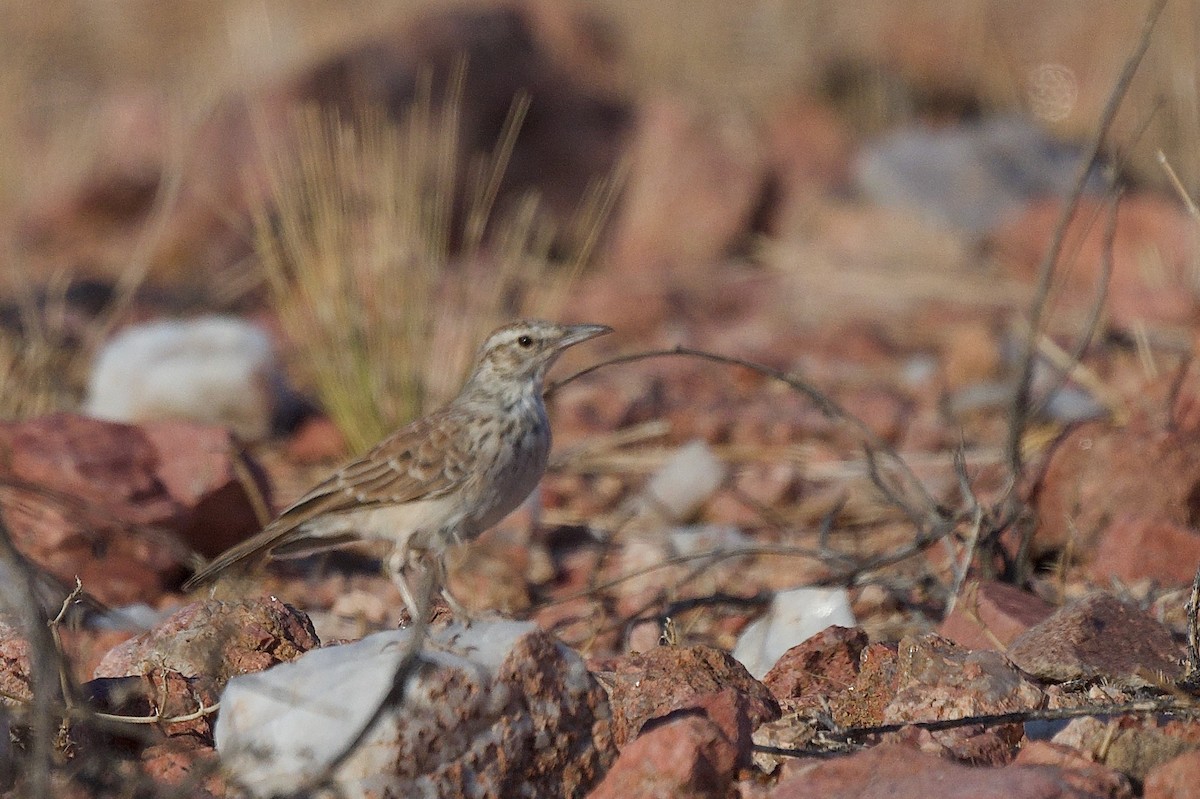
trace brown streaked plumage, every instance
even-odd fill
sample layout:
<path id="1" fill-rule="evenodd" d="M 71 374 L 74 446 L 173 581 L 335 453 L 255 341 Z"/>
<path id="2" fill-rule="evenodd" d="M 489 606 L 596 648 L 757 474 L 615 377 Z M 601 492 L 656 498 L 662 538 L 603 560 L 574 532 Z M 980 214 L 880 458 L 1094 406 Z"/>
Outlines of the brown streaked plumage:
<path id="1" fill-rule="evenodd" d="M 542 396 L 546 372 L 565 348 L 611 331 L 603 325 L 565 325 L 525 319 L 495 330 L 480 347 L 474 371 L 457 397 L 446 406 L 407 425 L 311 489 L 258 534 L 218 556 L 184 583 L 187 590 L 211 581 L 234 565 L 264 558 L 293 556 L 335 547 L 354 540 L 383 539 L 394 542 L 393 568 L 411 614 L 418 610 L 398 571 L 412 552 L 439 554 L 451 541 L 472 539 L 500 520 L 525 499 L 536 486 L 546 466 L 551 437 Z"/>

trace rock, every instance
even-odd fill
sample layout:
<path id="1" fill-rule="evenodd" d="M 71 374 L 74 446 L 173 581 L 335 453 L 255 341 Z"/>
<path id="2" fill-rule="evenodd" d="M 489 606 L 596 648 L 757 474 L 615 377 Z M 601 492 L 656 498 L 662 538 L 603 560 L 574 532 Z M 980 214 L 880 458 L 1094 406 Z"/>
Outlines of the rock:
<path id="1" fill-rule="evenodd" d="M 196 546 L 211 553 L 257 530 L 260 526 L 234 464 L 234 445 L 227 431 L 177 423 L 155 424 L 139 427 L 67 414 L 55 414 L 18 423 L 0 423 L 0 476 L 13 489 L 0 495 L 0 509 L 21 552 L 64 584 L 73 584 L 77 575 L 89 593 L 104 603 L 117 606 L 152 601 L 181 577 L 185 548 L 180 537 L 197 537 Z M 258 489 L 265 494 L 265 483 L 254 464 L 245 460 L 246 473 L 259 479 Z"/>
<path id="2" fill-rule="evenodd" d="M 1044 765 L 1011 765 L 1001 768 L 971 767 L 915 751 L 908 747 L 884 744 L 851 756 L 818 762 L 781 781 L 770 795 L 772 799 L 856 799 L 887 796 L 897 799 L 927 799 L 931 796 L 946 799 L 1130 799 L 1133 795 L 1127 783 L 1114 787 L 1110 777 L 1082 785 L 1079 773 Z"/>
<path id="3" fill-rule="evenodd" d="M 181 508 L 171 527 L 193 550 L 210 559 L 260 529 L 261 524 L 248 491 L 255 491 L 266 509 L 270 510 L 271 494 L 265 473 L 227 429 L 177 422 L 146 423 L 141 428 L 158 455 L 155 474 L 169 495 Z"/>
<path id="4" fill-rule="evenodd" d="M 279 663 L 291 661 L 320 644 L 306 615 L 275 599 L 230 601 L 209 600 L 188 604 L 154 628 L 110 650 L 96 669 L 95 677 L 117 677 L 146 674 L 163 669 L 177 672 L 186 678 L 199 678 L 218 691 L 232 677 L 261 671 Z"/>
<path id="5" fill-rule="evenodd" d="M 683 710 L 666 716 L 625 747 L 598 787 L 588 795 L 588 799 L 655 799 L 659 797 L 679 797 L 683 799 L 723 799 L 728 796 L 739 758 L 737 747 L 729 741 L 717 725 L 705 717 Z"/>
<path id="6" fill-rule="evenodd" d="M 1054 607 L 1035 595 L 1008 584 L 995 581 L 966 583 L 953 610 L 938 628 L 939 635 L 967 649 L 988 649 L 1003 652 L 1014 639 L 1030 627 L 1045 619 L 1054 612 Z"/>
<path id="7" fill-rule="evenodd" d="M 1200 434 L 1176 429 L 1144 414 L 1135 414 L 1124 427 L 1105 422 L 1087 422 L 1072 429 L 1055 444 L 1033 495 L 1038 521 L 1033 545 L 1038 552 L 1070 548 L 1088 555 L 1111 521 L 1119 519 L 1152 519 L 1193 528 L 1200 520 L 1194 517 L 1195 497 L 1200 496 Z"/>
<path id="8" fill-rule="evenodd" d="M 28 641 L 17 628 L 0 619 L 0 707 L 27 702 L 33 699 L 30 665 L 30 647 Z"/>
<path id="9" fill-rule="evenodd" d="M 764 677 L 763 681 L 785 712 L 794 712 L 809 708 L 819 708 L 828 696 L 842 692 L 854 683 L 858 675 L 860 655 L 868 643 L 867 634 L 860 628 L 831 626 L 784 653 Z"/>
<path id="10" fill-rule="evenodd" d="M 1200 782 L 1200 751 L 1192 750 L 1179 755 L 1153 768 L 1146 777 L 1143 788 L 1144 799 L 1190 799 L 1196 796 L 1196 789 Z"/>
<path id="11" fill-rule="evenodd" d="M 1062 777 L 1081 791 L 1089 791 L 1105 796 L 1121 797 L 1130 796 L 1132 792 L 1128 777 L 1118 771 L 1096 762 L 1085 753 L 1075 748 L 1044 741 L 1034 741 L 1025 743 L 1013 762 L 1017 765 L 1026 766 L 1044 765 L 1058 767 L 1062 772 Z"/>
<path id="12" fill-rule="evenodd" d="M 830 626 L 854 627 L 857 623 L 851 608 L 848 594 L 844 588 L 802 587 L 775 593 L 767 613 L 747 626 L 738 639 L 733 654 L 757 678 L 763 677 L 788 650 Z"/>
<path id="13" fill-rule="evenodd" d="M 176 738 L 146 748 L 141 755 L 142 772 L 157 785 L 162 787 L 163 793 L 170 795 L 172 791 L 188 791 L 187 796 L 197 799 L 215 799 L 229 796 L 229 790 L 216 767 L 216 752 L 211 747 L 196 745 L 181 744 L 180 739 Z"/>
<path id="14" fill-rule="evenodd" d="M 356 737 L 382 704 L 385 708 L 368 734 L 330 775 L 334 787 L 349 796 L 462 795 L 469 790 L 475 796 L 583 797 L 613 758 L 604 691 L 593 681 L 576 655 L 531 624 L 505 621 L 476 621 L 469 629 L 452 625 L 431 631 L 422 653 L 422 665 L 404 681 L 402 695 L 394 696 L 395 682 L 412 630 L 379 633 L 350 644 L 318 650 L 266 672 L 232 679 L 224 694 L 215 737 L 224 769 L 256 797 L 295 792 L 321 775 Z"/>
<path id="15" fill-rule="evenodd" d="M 316 415 L 303 420 L 287 440 L 286 449 L 289 460 L 302 464 L 321 463 L 346 459 L 348 452 L 345 437 L 329 417 L 321 415 Z"/>
<path id="16" fill-rule="evenodd" d="M 87 414 L 105 420 L 133 423 L 161 420 L 181 420 L 229 427 L 241 438 L 252 441 L 266 438 L 272 431 L 272 421 L 283 398 L 284 377 L 268 337 L 259 327 L 233 317 L 212 316 L 188 320 L 174 320 L 145 323 L 126 328 L 105 344 L 92 367 L 84 409 Z"/>
<path id="17" fill-rule="evenodd" d="M 199 710 L 216 707 L 218 695 L 214 682 L 201 676 L 187 677 L 174 670 L 159 667 L 141 674 L 118 677 L 102 677 L 85 682 L 81 688 L 90 708 L 100 712 L 134 718 L 162 717 L 164 722 L 144 726 L 160 732 L 159 738 L 190 737 L 207 746 L 212 746 L 212 725 L 216 714 L 196 715 Z M 110 727 L 90 735 L 92 746 L 100 745 L 115 732 Z M 166 722 L 175 718 L 187 718 L 183 721 Z M 78 741 L 83 746 L 89 746 L 89 741 Z M 137 741 L 138 736 L 131 733 L 130 738 Z"/>
<path id="18" fill-rule="evenodd" d="M 695 440 L 679 448 L 648 480 L 639 501 L 639 510 L 664 522 L 673 523 L 687 520 L 720 485 L 726 474 L 726 468 L 703 440 Z"/>
<path id="19" fill-rule="evenodd" d="M 1169 680 L 1181 677 L 1183 649 L 1176 644 L 1167 628 L 1142 612 L 1105 593 L 1093 593 L 1061 609 L 1014 640 L 1008 650 L 1009 658 L 1025 671 L 1046 681 L 1088 680 L 1100 678 L 1138 685 L 1147 684 L 1152 675 L 1160 675 Z"/>
<path id="20" fill-rule="evenodd" d="M 899 670 L 896 646 L 873 642 L 860 652 L 857 678 L 846 690 L 829 697 L 829 710 L 836 723 L 842 727 L 875 726 L 883 723 L 884 713 L 895 694 L 899 677 Z"/>
<path id="21" fill-rule="evenodd" d="M 663 646 L 642 654 L 635 653 L 617 660 L 610 693 L 613 719 L 613 738 L 618 747 L 623 747 L 636 738 L 648 723 L 683 709 L 699 709 L 720 726 L 726 737 L 739 746 L 748 764 L 751 732 L 762 723 L 780 717 L 779 707 L 767 688 L 750 676 L 742 666 L 727 653 L 708 647 L 679 647 Z"/>
<path id="22" fill-rule="evenodd" d="M 768 175 L 763 143 L 748 119 L 731 114 L 721 116 L 700 114 L 675 98 L 660 97 L 643 103 L 638 111 L 629 147 L 630 171 L 614 223 L 611 260 L 631 273 L 656 272 L 666 267 L 707 265 L 718 261 L 750 233 L 753 216 L 763 197 Z"/>
<path id="23" fill-rule="evenodd" d="M 767 111 L 765 123 L 765 142 L 770 173 L 770 204 L 765 210 L 769 215 L 764 224 L 766 230 L 778 238 L 804 231 L 814 198 L 845 187 L 848 183 L 855 146 L 852 131 L 846 119 L 827 103 L 807 97 L 798 96 L 783 100 Z"/>
<path id="24" fill-rule="evenodd" d="M 906 637 L 899 643 L 895 694 L 882 713 L 884 723 L 949 719 L 1036 709 L 1045 703 L 1044 693 L 1019 672 L 1007 658 L 996 652 L 967 650 L 931 633 L 920 638 Z M 997 763 L 1007 762 L 1023 736 L 1023 726 L 1016 724 L 965 727 L 929 733 L 933 742 L 963 760 Z"/>
<path id="25" fill-rule="evenodd" d="M 1193 525 L 1183 525 L 1166 519 L 1123 514 L 1103 528 L 1087 568 L 1096 584 L 1108 584 L 1114 578 L 1126 584 L 1149 578 L 1161 585 L 1178 585 L 1191 583 L 1200 562 L 1200 532 Z"/>
<path id="26" fill-rule="evenodd" d="M 990 117 L 939 129 L 923 125 L 895 128 L 861 150 L 854 166 L 856 184 L 872 202 L 899 209 L 916 210 L 925 217 L 940 224 L 982 234 L 1021 208 L 1026 201 L 1047 196 L 1060 197 L 1073 185 L 1083 157 L 1079 147 L 1054 139 L 1031 120 L 1016 116 Z"/>
<path id="27" fill-rule="evenodd" d="M 1053 743 L 1099 761 L 1138 782 L 1143 781 L 1152 770 L 1184 753 L 1200 749 L 1200 742 L 1179 737 L 1157 726 L 1153 720 L 1129 716 L 1107 719 L 1090 716 L 1073 720 L 1053 738 Z"/>
<path id="28" fill-rule="evenodd" d="M 1195 222 L 1175 200 L 1137 193 L 1122 196 L 1117 218 L 1112 258 L 1113 267 L 1105 307 L 1111 324 L 1124 329 L 1137 324 L 1188 324 L 1197 306 L 1188 288 L 1197 246 Z M 1093 303 L 1101 275 L 1108 200 L 1085 198 L 1081 203 L 1066 234 L 1070 264 L 1064 260 L 1059 269 L 1062 285 L 1057 305 L 1062 311 L 1087 309 Z M 1003 268 L 1021 278 L 1032 279 L 1048 246 L 1062 208 L 1058 199 L 1034 203 L 991 235 L 991 244 Z"/>

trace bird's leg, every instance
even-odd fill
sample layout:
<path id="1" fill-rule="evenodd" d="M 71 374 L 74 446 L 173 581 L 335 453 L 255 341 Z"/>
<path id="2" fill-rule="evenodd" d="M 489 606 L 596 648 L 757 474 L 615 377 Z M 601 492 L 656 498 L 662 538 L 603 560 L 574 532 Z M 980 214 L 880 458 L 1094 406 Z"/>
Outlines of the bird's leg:
<path id="1" fill-rule="evenodd" d="M 428 612 L 428 608 L 424 609 L 419 608 L 418 604 L 404 575 L 405 569 L 409 562 L 409 552 L 402 547 L 397 546 L 393 549 L 387 560 L 386 567 L 389 575 L 399 591 L 414 624 L 419 622 Z"/>
<path id="2" fill-rule="evenodd" d="M 449 589 L 444 553 L 434 557 L 434 567 L 436 571 L 436 579 L 442 595 L 451 611 L 453 618 L 465 627 L 470 627 L 473 619 L 471 612 L 456 599 Z"/>

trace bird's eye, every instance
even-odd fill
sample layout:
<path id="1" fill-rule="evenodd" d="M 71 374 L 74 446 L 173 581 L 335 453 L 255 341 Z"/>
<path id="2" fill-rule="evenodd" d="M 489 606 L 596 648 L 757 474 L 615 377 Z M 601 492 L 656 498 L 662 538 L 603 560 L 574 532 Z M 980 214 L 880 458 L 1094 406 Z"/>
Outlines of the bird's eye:
<path id="1" fill-rule="evenodd" d="M 522 348 L 528 348 L 532 346 L 533 342 L 532 338 L 528 335 L 522 335 L 518 337 L 517 342 Z"/>

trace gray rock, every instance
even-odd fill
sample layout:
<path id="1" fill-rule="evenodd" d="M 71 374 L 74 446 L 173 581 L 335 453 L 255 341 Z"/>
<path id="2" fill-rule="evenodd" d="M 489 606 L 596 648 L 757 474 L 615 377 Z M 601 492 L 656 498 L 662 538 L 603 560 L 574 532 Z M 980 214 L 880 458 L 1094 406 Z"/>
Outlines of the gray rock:
<path id="1" fill-rule="evenodd" d="M 578 656 L 532 624 L 507 621 L 476 621 L 469 629 L 454 625 L 430 631 L 417 666 L 397 693 L 393 685 L 408 648 L 411 629 L 379 633 L 350 644 L 313 651 L 294 662 L 229 681 L 215 733 L 217 750 L 228 773 L 256 797 L 300 792 L 323 778 L 347 797 L 403 796 L 548 797 L 583 796 L 613 758 L 607 699 Z M 352 745 L 373 717 L 374 725 Z"/>
<path id="2" fill-rule="evenodd" d="M 980 234 L 992 228 L 1006 215 L 1034 197 L 1062 195 L 1071 186 L 1082 159 L 1080 148 L 1054 139 L 1030 120 L 1014 116 L 1001 116 L 938 129 L 916 126 L 894 130 L 863 149 L 854 166 L 855 180 L 861 191 L 875 203 L 912 211 L 935 223 Z"/>

